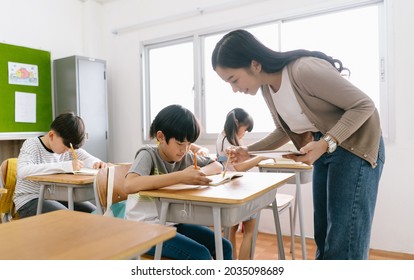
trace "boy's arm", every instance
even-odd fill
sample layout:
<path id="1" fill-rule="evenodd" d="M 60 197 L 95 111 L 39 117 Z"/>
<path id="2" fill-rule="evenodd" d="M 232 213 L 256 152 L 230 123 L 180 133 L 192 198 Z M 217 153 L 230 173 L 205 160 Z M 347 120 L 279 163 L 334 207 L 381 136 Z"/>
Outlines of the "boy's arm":
<path id="1" fill-rule="evenodd" d="M 204 167 L 200 169 L 195 169 L 192 165 L 183 170 L 170 173 L 166 174 L 154 175 L 140 175 L 136 173 L 131 172 L 127 174 L 124 185 L 125 192 L 129 194 L 136 193 L 143 190 L 148 190 L 157 189 L 178 184 L 201 185 L 208 185 L 211 180 L 205 176 L 207 174 L 216 174 L 220 173 L 222 169 L 222 165 L 215 161 Z"/>
<path id="2" fill-rule="evenodd" d="M 136 173 L 128 173 L 125 180 L 124 187 L 125 191 L 129 194 L 136 193 L 143 190 L 148 190 L 157 189 L 181 183 L 180 175 L 182 171 L 172 172 L 172 173 L 157 175 L 144 175 L 142 176 Z"/>
<path id="3" fill-rule="evenodd" d="M 34 157 L 31 155 L 22 151 L 18 157 L 17 174 L 18 178 L 24 178 L 31 175 L 53 174 L 57 173 L 72 172 L 73 170 L 71 161 L 67 161 L 50 163 L 43 163 L 39 164 L 34 161 Z"/>

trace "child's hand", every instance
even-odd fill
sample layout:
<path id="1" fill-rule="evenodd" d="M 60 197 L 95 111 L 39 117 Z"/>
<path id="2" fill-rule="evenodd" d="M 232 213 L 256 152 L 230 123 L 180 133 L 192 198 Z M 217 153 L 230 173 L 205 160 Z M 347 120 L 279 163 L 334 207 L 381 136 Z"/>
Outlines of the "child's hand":
<path id="1" fill-rule="evenodd" d="M 199 169 L 195 169 L 194 166 L 190 166 L 185 169 L 179 172 L 182 173 L 179 175 L 182 181 L 182 183 L 186 184 L 197 185 L 207 185 L 212 181 L 208 178 L 207 178 L 205 173 Z"/>
<path id="2" fill-rule="evenodd" d="M 82 167 L 83 169 L 84 163 L 81 161 L 76 159 L 75 158 L 72 162 L 73 171 L 79 171 Z"/>
<path id="3" fill-rule="evenodd" d="M 93 168 L 96 169 L 102 169 L 107 167 L 108 165 L 107 163 L 103 162 L 99 161 L 101 162 L 96 162 L 93 164 Z"/>

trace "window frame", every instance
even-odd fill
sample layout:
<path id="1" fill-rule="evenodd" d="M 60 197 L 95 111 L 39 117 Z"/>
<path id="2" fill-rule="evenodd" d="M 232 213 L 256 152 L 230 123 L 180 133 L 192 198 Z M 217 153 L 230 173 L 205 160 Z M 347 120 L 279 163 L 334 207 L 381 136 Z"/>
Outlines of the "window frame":
<path id="1" fill-rule="evenodd" d="M 377 0 L 379 1 L 368 1 L 368 3 L 357 3 L 345 7 L 341 6 L 314 11 L 304 11 L 299 14 L 269 19 L 252 23 L 241 23 L 229 29 L 229 27 L 223 27 L 203 32 L 197 30 L 190 33 L 171 35 L 166 38 L 159 38 L 141 43 L 142 78 L 143 100 L 142 104 L 143 120 L 143 127 L 142 136 L 144 143 L 148 143 L 150 140 L 148 135 L 151 122 L 150 118 L 151 112 L 149 81 L 149 67 L 148 58 L 149 50 L 158 47 L 171 45 L 183 42 L 193 41 L 194 81 L 194 113 L 200 121 L 202 126 L 202 132 L 196 143 L 207 145 L 214 145 L 219 133 L 206 133 L 204 127 L 206 127 L 205 82 L 204 64 L 210 64 L 210 57 L 204 57 L 204 41 L 206 37 L 225 32 L 238 28 L 250 28 L 271 23 L 277 24 L 279 27 L 285 22 L 315 16 L 327 14 L 375 5 L 379 6 L 379 20 L 378 24 L 380 37 L 378 42 L 380 59 L 382 63 L 378 74 L 383 73 L 384 78 L 380 80 L 380 92 L 379 96 L 380 102 L 380 107 L 379 109 L 383 134 L 385 139 L 393 139 L 392 134 L 391 127 L 393 111 L 392 110 L 392 99 L 390 87 L 393 78 L 389 75 L 391 67 L 389 62 L 391 53 L 387 44 L 387 24 L 386 20 L 389 16 L 386 12 L 387 6 L 385 1 Z M 248 134 L 244 138 L 246 143 L 257 140 L 263 137 L 268 133 L 253 132 Z"/>

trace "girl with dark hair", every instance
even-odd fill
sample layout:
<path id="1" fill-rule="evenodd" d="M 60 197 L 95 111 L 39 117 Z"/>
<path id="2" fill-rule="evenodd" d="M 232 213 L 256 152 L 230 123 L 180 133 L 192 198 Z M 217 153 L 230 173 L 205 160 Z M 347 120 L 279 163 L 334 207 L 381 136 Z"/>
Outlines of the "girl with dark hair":
<path id="1" fill-rule="evenodd" d="M 212 55 L 212 65 L 217 74 L 232 87 L 233 91 L 253 95 L 260 89 L 275 123 L 275 129 L 265 137 L 250 145 L 227 150 L 233 163 L 249 159 L 248 150 L 266 150 L 278 148 L 290 141 L 305 155 L 286 155 L 287 158 L 313 165 L 314 238 L 317 246 L 316 259 L 368 259 L 370 236 L 379 183 L 385 159 L 385 154 L 378 112 L 373 101 L 363 92 L 342 76 L 341 72 L 346 70 L 340 61 L 320 52 L 297 50 L 285 52 L 276 52 L 265 46 L 246 30 L 236 30 L 227 34 L 217 43 Z"/>
<path id="2" fill-rule="evenodd" d="M 261 161 L 265 159 L 265 157 L 258 156 L 250 158 L 242 162 L 235 164 L 227 164 L 227 160 L 226 149 L 232 146 L 242 146 L 242 139 L 246 132 L 251 132 L 254 124 L 253 119 L 243 108 L 235 108 L 228 113 L 225 122 L 224 129 L 221 134 L 219 134 L 216 145 L 218 160 L 225 166 L 227 166 L 227 171 L 246 171 L 256 166 Z M 251 247 L 256 220 L 256 216 L 255 214 L 241 224 L 243 231 L 243 240 L 240 246 L 239 253 L 237 253 L 236 235 L 239 225 L 233 226 L 230 230 L 230 240 L 233 246 L 233 259 L 245 260 L 250 259 L 251 253 Z"/>

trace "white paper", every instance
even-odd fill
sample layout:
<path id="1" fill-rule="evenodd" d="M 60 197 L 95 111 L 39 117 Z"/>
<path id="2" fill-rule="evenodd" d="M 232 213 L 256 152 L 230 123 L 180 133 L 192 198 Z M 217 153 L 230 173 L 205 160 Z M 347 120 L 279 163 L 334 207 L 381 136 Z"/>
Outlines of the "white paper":
<path id="1" fill-rule="evenodd" d="M 15 92 L 15 122 L 34 123 L 36 123 L 36 94 L 33 93 Z"/>

